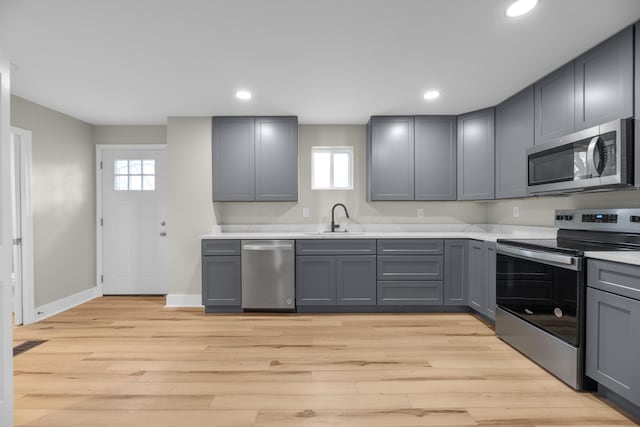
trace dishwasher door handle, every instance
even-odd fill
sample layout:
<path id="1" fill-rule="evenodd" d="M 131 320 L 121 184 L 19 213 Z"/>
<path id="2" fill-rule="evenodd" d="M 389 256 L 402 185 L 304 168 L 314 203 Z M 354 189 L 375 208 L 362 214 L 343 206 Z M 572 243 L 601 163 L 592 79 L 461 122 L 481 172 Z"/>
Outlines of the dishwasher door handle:
<path id="1" fill-rule="evenodd" d="M 291 244 L 287 244 L 283 245 L 245 245 L 241 248 L 244 250 L 253 251 L 263 251 L 286 250 L 293 250 L 293 245 Z"/>

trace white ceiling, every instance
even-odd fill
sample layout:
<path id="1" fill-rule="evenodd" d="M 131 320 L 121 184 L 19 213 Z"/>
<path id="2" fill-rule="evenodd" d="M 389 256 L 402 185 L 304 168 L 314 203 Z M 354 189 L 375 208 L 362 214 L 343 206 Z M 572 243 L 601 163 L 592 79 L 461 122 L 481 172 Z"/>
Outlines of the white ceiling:
<path id="1" fill-rule="evenodd" d="M 298 115 L 302 123 L 365 123 L 371 114 L 457 114 L 495 104 L 640 18 L 640 0 L 543 0 L 531 14 L 512 20 L 503 15 L 510 0 L 58 0 L 0 0 L 0 44 L 15 65 L 12 80 L 12 93 L 94 124 L 162 124 L 168 116 L 251 115 Z M 441 89 L 441 99 L 427 103 L 421 96 L 429 88 Z M 235 93 L 240 87 L 252 90 L 254 98 L 248 102 L 237 101 Z"/>

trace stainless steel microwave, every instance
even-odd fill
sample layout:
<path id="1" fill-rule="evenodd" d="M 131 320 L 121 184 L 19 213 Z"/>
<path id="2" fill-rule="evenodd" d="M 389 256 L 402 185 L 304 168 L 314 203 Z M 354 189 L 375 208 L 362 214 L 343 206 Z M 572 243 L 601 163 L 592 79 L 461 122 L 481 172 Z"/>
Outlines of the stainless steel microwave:
<path id="1" fill-rule="evenodd" d="M 631 119 L 620 119 L 611 122 L 580 131 L 544 144 L 538 145 L 527 150 L 528 170 L 528 181 L 527 190 L 529 194 L 552 194 L 594 190 L 629 186 L 633 186 L 633 131 Z"/>

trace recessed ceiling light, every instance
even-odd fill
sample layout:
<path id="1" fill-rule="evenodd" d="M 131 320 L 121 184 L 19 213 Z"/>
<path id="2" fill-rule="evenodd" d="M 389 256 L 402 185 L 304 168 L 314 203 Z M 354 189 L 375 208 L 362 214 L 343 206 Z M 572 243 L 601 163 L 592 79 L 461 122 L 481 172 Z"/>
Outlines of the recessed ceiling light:
<path id="1" fill-rule="evenodd" d="M 525 14 L 529 12 L 538 5 L 538 0 L 517 0 L 510 5 L 506 11 L 506 15 L 509 17 L 517 17 Z"/>
<path id="2" fill-rule="evenodd" d="M 248 100 L 252 98 L 252 94 L 248 91 L 244 90 L 238 90 L 236 93 L 236 97 L 239 99 L 244 100 Z"/>
<path id="3" fill-rule="evenodd" d="M 439 97 L 440 96 L 440 92 L 437 90 L 430 90 L 424 93 L 424 99 L 429 100 L 433 100 Z"/>

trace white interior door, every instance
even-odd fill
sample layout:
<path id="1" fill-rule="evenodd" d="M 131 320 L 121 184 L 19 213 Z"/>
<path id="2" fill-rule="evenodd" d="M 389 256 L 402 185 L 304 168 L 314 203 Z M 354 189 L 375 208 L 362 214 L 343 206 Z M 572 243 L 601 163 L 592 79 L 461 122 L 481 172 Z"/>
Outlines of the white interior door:
<path id="1" fill-rule="evenodd" d="M 22 257 L 22 227 L 21 222 L 22 214 L 21 209 L 22 205 L 21 200 L 21 164 L 20 135 L 11 132 L 11 196 L 13 209 L 12 222 L 13 254 L 12 271 L 12 303 L 14 315 L 14 322 L 17 326 L 23 324 L 22 272 L 23 268 Z"/>
<path id="2" fill-rule="evenodd" d="M 167 188 L 166 149 L 102 149 L 102 271 L 103 295 L 139 294 L 167 294 Z"/>
<path id="3" fill-rule="evenodd" d="M 11 229 L 12 218 L 10 180 L 10 145 L 9 122 L 9 81 L 0 69 L 0 426 L 13 427 L 13 368 L 12 345 L 12 323 L 11 318 L 13 310 L 11 303 L 11 289 L 12 251 L 13 243 Z"/>

